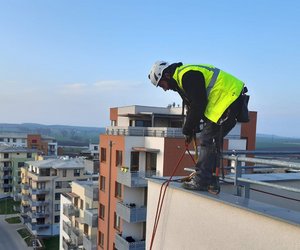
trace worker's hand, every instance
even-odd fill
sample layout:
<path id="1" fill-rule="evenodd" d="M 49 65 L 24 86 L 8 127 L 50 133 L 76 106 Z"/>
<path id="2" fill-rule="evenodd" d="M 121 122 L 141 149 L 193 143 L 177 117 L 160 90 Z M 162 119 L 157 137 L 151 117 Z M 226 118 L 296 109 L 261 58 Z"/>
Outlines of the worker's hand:
<path id="1" fill-rule="evenodd" d="M 190 144 L 193 139 L 193 135 L 185 135 L 185 142 L 186 144 Z"/>

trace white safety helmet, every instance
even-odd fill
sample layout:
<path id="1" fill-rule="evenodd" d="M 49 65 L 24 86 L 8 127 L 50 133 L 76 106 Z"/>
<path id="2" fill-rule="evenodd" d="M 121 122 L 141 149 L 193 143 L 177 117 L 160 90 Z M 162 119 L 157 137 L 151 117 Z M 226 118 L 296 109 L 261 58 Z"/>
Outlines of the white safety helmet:
<path id="1" fill-rule="evenodd" d="M 148 77 L 152 83 L 153 85 L 157 87 L 160 80 L 163 74 L 163 70 L 167 68 L 169 65 L 169 63 L 164 61 L 159 61 L 155 62 L 151 69 L 150 73 L 149 73 Z"/>

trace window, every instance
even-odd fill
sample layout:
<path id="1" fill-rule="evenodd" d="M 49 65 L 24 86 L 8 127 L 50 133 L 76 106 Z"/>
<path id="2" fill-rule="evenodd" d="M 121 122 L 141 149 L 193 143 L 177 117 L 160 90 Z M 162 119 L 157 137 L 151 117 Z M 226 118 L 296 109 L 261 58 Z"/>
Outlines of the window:
<path id="1" fill-rule="evenodd" d="M 20 168 L 24 166 L 24 162 L 18 162 L 18 168 Z"/>
<path id="2" fill-rule="evenodd" d="M 104 235 L 100 230 L 98 233 L 98 242 L 99 246 L 103 248 L 104 246 Z"/>
<path id="3" fill-rule="evenodd" d="M 131 152 L 131 168 L 130 166 L 131 171 L 139 171 L 139 152 Z"/>
<path id="4" fill-rule="evenodd" d="M 56 216 L 55 217 L 55 223 L 59 223 L 60 221 L 60 216 L 58 215 Z"/>
<path id="5" fill-rule="evenodd" d="M 105 177 L 104 176 L 100 176 L 100 190 L 105 191 Z"/>
<path id="6" fill-rule="evenodd" d="M 46 182 L 37 182 L 37 189 L 45 189 L 46 185 Z"/>
<path id="7" fill-rule="evenodd" d="M 84 224 L 84 234 L 87 235 L 88 235 L 88 230 L 89 226 L 86 224 Z"/>
<path id="8" fill-rule="evenodd" d="M 9 158 L 9 154 L 8 153 L 4 153 L 4 158 Z"/>
<path id="9" fill-rule="evenodd" d="M 13 142 L 16 143 L 17 141 L 17 139 L 15 138 L 13 138 Z"/>
<path id="10" fill-rule="evenodd" d="M 156 170 L 157 154 L 155 153 L 151 153 L 147 152 L 146 155 L 146 171 L 156 171 Z"/>
<path id="11" fill-rule="evenodd" d="M 80 199 L 80 209 L 83 210 L 83 205 L 84 203 L 82 199 Z"/>
<path id="12" fill-rule="evenodd" d="M 99 218 L 103 220 L 104 220 L 105 214 L 105 206 L 104 205 L 100 203 L 99 208 Z"/>
<path id="13" fill-rule="evenodd" d="M 31 153 L 27 153 L 27 158 L 32 158 L 32 154 Z"/>
<path id="14" fill-rule="evenodd" d="M 122 164 L 122 151 L 118 150 L 116 150 L 116 166 L 121 166 Z"/>
<path id="15" fill-rule="evenodd" d="M 98 150 L 98 146 L 94 146 L 94 150 Z"/>
<path id="16" fill-rule="evenodd" d="M 37 143 L 37 139 L 32 139 L 31 143 L 32 142 L 33 143 Z"/>
<path id="17" fill-rule="evenodd" d="M 80 176 L 80 169 L 74 169 L 74 176 Z"/>
<path id="18" fill-rule="evenodd" d="M 62 181 L 57 181 L 55 184 L 55 188 L 57 189 L 61 189 L 62 187 Z"/>
<path id="19" fill-rule="evenodd" d="M 60 211 L 60 204 L 55 204 L 55 211 Z"/>
<path id="20" fill-rule="evenodd" d="M 117 198 L 121 198 L 122 196 L 122 185 L 120 183 L 116 182 L 115 183 L 115 197 Z"/>
<path id="21" fill-rule="evenodd" d="M 63 171 L 63 177 L 66 177 L 67 175 L 67 170 L 65 168 Z"/>
<path id="22" fill-rule="evenodd" d="M 120 216 L 116 214 L 118 213 L 114 212 L 114 228 L 118 230 L 119 232 L 120 230 Z"/>
<path id="23" fill-rule="evenodd" d="M 106 162 L 106 148 L 102 148 L 101 146 L 100 159 L 101 162 Z"/>
<path id="24" fill-rule="evenodd" d="M 55 193 L 55 200 L 60 200 L 60 194 L 62 193 Z"/>

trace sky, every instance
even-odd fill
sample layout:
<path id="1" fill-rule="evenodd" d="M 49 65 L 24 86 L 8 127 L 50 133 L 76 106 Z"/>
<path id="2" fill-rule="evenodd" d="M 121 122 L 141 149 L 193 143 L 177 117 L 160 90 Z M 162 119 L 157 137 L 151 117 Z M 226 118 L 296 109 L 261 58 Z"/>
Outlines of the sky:
<path id="1" fill-rule="evenodd" d="M 217 0 L 213 1 L 193 0 L 146 1 L 136 0 L 118 1 L 84 0 L 0 0 L 0 123 L 22 123 L 29 122 L 49 125 L 53 124 L 97 127 L 109 126 L 109 108 L 132 105 L 158 106 L 165 107 L 170 103 L 182 104 L 177 93 L 153 87 L 147 77 L 151 67 L 155 61 L 160 60 L 190 64 L 211 64 L 234 75 L 246 83 L 250 96 L 249 109 L 258 112 L 257 132 L 281 136 L 300 137 L 300 61 L 300 0 Z"/>

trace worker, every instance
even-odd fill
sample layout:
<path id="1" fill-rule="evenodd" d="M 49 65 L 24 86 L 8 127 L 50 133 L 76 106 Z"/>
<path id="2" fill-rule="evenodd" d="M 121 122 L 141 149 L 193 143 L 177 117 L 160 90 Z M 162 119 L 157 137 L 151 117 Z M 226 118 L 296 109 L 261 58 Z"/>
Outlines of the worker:
<path id="1" fill-rule="evenodd" d="M 180 62 L 170 64 L 164 61 L 156 61 L 152 67 L 148 77 L 153 85 L 161 87 L 164 91 L 171 90 L 178 92 L 183 100 L 183 106 L 187 106 L 187 113 L 184 125 L 182 131 L 185 136 L 185 141 L 188 145 L 199 131 L 200 133 L 200 148 L 198 160 L 195 167 L 195 174 L 190 180 L 183 183 L 184 189 L 207 191 L 212 185 L 216 185 L 216 179 L 213 172 L 219 162 L 219 157 L 218 153 L 223 139 L 231 130 L 235 126 L 237 121 L 242 122 L 246 122 L 249 120 L 247 108 L 249 97 L 245 95 L 247 89 L 242 81 L 231 75 L 211 65 L 204 64 L 202 65 L 184 65 Z M 203 122 L 202 130 L 199 129 L 200 122 Z"/>

